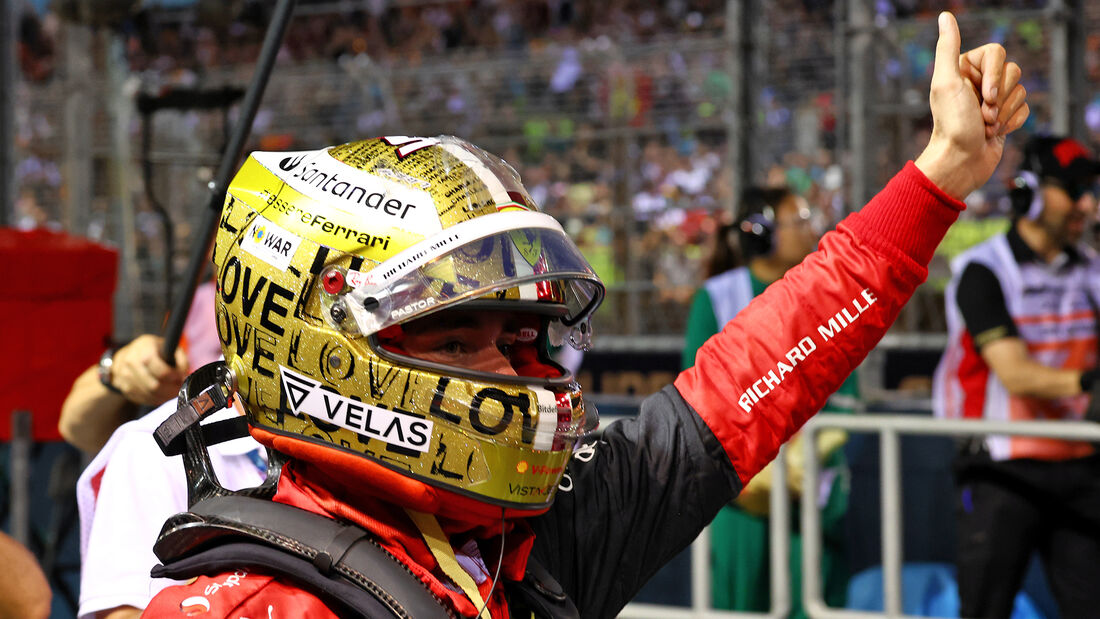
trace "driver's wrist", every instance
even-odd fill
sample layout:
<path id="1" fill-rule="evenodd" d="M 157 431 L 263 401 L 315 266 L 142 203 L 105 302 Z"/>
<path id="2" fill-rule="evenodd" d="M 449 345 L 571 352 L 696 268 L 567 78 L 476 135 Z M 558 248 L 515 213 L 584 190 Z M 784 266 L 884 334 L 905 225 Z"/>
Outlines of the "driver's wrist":
<path id="1" fill-rule="evenodd" d="M 958 200 L 962 201 L 975 189 L 970 171 L 961 157 L 957 156 L 954 149 L 949 145 L 940 144 L 940 140 L 933 140 L 914 162 L 917 167 L 928 179 L 947 195 Z"/>

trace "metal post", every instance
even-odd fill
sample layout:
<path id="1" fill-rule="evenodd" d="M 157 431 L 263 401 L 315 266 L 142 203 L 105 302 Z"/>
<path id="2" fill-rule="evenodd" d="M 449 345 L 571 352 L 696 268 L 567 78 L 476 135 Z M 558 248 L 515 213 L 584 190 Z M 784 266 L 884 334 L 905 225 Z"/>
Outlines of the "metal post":
<path id="1" fill-rule="evenodd" d="M 791 601 L 789 560 L 790 550 L 790 500 L 787 484 L 787 473 L 786 452 L 789 446 L 782 444 L 773 463 L 772 478 L 772 486 L 770 494 L 770 516 L 769 520 L 771 601 L 769 616 L 779 619 L 787 617 L 790 613 L 792 605 Z M 816 508 L 816 501 L 807 504 L 803 500 L 802 507 L 803 511 Z"/>
<path id="2" fill-rule="evenodd" d="M 834 140 L 833 159 L 835 164 L 842 164 L 844 155 L 848 150 L 847 119 L 849 94 L 848 89 L 849 58 L 847 36 L 847 4 L 843 1 L 833 3 L 833 21 L 834 25 L 833 42 L 835 53 L 834 67 L 835 67 L 836 82 L 833 93 L 833 107 L 836 120 L 834 131 Z M 846 214 L 852 210 L 851 196 L 849 194 L 844 201 L 844 211 L 842 215 Z"/>
<path id="3" fill-rule="evenodd" d="M 15 94 L 18 77 L 15 61 L 17 44 L 15 0 L 0 0 L 0 226 L 10 226 L 14 221 L 15 180 L 14 173 L 16 166 L 14 148 L 15 138 L 14 134 Z"/>
<path id="4" fill-rule="evenodd" d="M 884 609 L 888 617 L 900 617 L 902 612 L 901 570 L 902 558 L 902 522 L 900 472 L 900 443 L 898 430 L 885 427 L 880 434 L 880 474 L 882 482 L 882 517 L 883 583 Z"/>
<path id="5" fill-rule="evenodd" d="M 140 297 L 141 287 L 141 275 L 137 257 L 137 226 L 132 194 L 132 161 L 129 129 L 132 116 L 132 97 L 137 81 L 127 81 L 128 71 L 124 48 L 120 36 L 104 28 L 97 31 L 105 58 L 107 93 L 106 103 L 110 125 L 111 163 L 111 193 L 115 199 L 110 208 L 117 212 L 117 237 L 121 255 L 120 270 L 121 281 L 130 284 L 119 286 L 115 294 L 115 333 L 143 332 L 150 330 L 144 324 L 145 309 Z"/>
<path id="6" fill-rule="evenodd" d="M 696 613 L 701 614 L 712 608 L 712 602 L 710 556 L 710 530 L 708 526 L 700 532 L 691 548 L 691 588 L 692 610 Z"/>
<path id="7" fill-rule="evenodd" d="M 753 183 L 754 165 L 751 146 L 753 129 L 754 85 L 755 32 L 754 25 L 757 9 L 755 0 L 728 0 L 726 7 L 726 22 L 724 35 L 727 53 L 726 60 L 733 87 L 733 98 L 732 113 L 727 116 L 727 149 L 731 173 L 731 188 L 735 201 L 745 186 Z M 729 204 L 731 212 L 737 207 Z"/>
<path id="8" fill-rule="evenodd" d="M 1064 0 L 1051 0 L 1048 5 L 1048 11 L 1051 16 L 1050 51 L 1050 102 L 1051 128 L 1054 133 L 1065 136 L 1070 130 L 1069 100 L 1070 96 L 1070 89 L 1067 65 L 1068 57 L 1068 14 Z"/>
<path id="9" fill-rule="evenodd" d="M 28 548 L 31 542 L 30 527 L 30 496 L 31 448 L 33 440 L 31 412 L 23 410 L 15 410 L 11 416 L 10 472 L 10 513 L 11 535 L 15 540 Z"/>
<path id="10" fill-rule="evenodd" d="M 870 104 L 873 88 L 871 53 L 872 45 L 872 12 L 866 0 L 848 0 L 848 56 L 851 60 L 849 67 L 850 87 L 848 98 L 847 123 L 850 153 L 848 188 L 849 204 L 854 205 L 863 205 L 870 198 L 870 165 L 874 158 L 869 154 L 868 134 L 868 124 L 874 121 L 869 117 Z"/>
<path id="11" fill-rule="evenodd" d="M 815 617 L 824 612 L 828 612 L 828 607 L 824 604 L 822 576 L 820 572 L 822 553 L 822 523 L 816 509 L 809 509 L 808 506 L 816 506 L 816 488 L 820 483 L 820 468 L 814 449 L 819 429 L 812 419 L 802 430 L 804 454 L 804 470 L 802 494 L 801 526 L 802 536 L 802 597 L 804 606 L 811 617 Z"/>
<path id="12" fill-rule="evenodd" d="M 1087 101 L 1087 76 L 1085 64 L 1086 52 L 1086 35 L 1084 31 L 1085 19 L 1082 0 L 1063 0 L 1066 5 L 1067 38 L 1066 42 L 1067 56 L 1066 70 L 1069 87 L 1067 109 L 1069 119 L 1068 134 L 1082 140 L 1087 140 L 1088 132 L 1085 123 L 1085 108 Z"/>
<path id="13" fill-rule="evenodd" d="M 92 165 L 91 154 L 92 106 L 88 102 L 93 101 L 92 84 L 95 68 L 89 50 L 93 48 L 91 27 L 72 21 L 63 21 L 61 42 L 63 53 L 65 89 L 66 96 L 63 105 L 63 130 L 62 151 L 64 176 L 68 189 L 62 209 L 62 222 L 65 229 L 76 235 L 87 235 L 92 207 Z"/>

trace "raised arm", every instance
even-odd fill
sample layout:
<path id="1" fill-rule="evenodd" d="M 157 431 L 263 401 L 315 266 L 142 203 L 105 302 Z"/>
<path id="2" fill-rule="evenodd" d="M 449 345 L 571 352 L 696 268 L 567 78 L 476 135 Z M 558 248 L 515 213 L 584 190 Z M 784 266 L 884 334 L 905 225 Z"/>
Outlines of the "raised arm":
<path id="1" fill-rule="evenodd" d="M 850 216 L 821 240 L 820 249 L 770 287 L 698 351 L 695 366 L 680 374 L 674 385 L 722 443 L 743 484 L 773 458 L 778 449 L 826 400 L 882 337 L 917 286 L 927 277 L 927 265 L 938 243 L 964 207 L 960 200 L 987 181 L 1002 156 L 1006 135 L 1022 126 L 1029 114 L 1017 64 L 1006 61 L 1003 47 L 991 43 L 961 55 L 958 28 L 952 15 L 943 12 L 939 20 L 940 31 L 930 95 L 934 127 L 930 142 L 915 163 L 909 164 L 860 211 Z"/>

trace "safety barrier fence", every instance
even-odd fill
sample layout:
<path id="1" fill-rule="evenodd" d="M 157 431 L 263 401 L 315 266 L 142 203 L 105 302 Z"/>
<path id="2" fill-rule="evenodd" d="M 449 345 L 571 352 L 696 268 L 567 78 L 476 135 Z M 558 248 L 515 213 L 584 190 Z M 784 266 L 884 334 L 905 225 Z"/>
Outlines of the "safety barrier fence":
<path id="1" fill-rule="evenodd" d="M 884 612 L 857 611 L 828 607 L 824 601 L 822 576 L 820 570 L 823 549 L 821 516 L 818 509 L 801 509 L 803 597 L 808 615 L 814 619 L 842 619 L 909 618 L 902 611 L 902 537 L 903 527 L 901 473 L 901 435 L 964 437 L 991 435 L 1023 436 L 1083 441 L 1100 441 L 1100 424 L 1081 421 L 1043 421 L 1015 422 L 937 419 L 915 415 L 849 415 L 821 414 L 812 419 L 802 430 L 806 449 L 802 505 L 814 505 L 822 473 L 814 450 L 817 433 L 834 427 L 853 433 L 877 434 L 879 439 L 880 463 L 883 589 Z M 643 604 L 629 604 L 618 617 L 625 619 L 671 619 L 735 617 L 742 618 L 785 618 L 790 610 L 788 563 L 790 510 L 785 484 L 774 484 L 771 495 L 770 538 L 771 610 L 768 614 L 721 611 L 710 608 L 711 593 L 710 546 L 709 533 L 705 529 L 692 546 L 692 604 L 691 608 Z M 786 479 L 783 451 L 775 460 L 775 479 Z"/>

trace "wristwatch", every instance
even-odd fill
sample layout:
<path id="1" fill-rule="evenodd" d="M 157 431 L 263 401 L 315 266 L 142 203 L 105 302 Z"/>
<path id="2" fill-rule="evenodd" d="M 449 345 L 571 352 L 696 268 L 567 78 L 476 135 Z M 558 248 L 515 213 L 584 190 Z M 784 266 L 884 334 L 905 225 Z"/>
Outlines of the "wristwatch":
<path id="1" fill-rule="evenodd" d="M 108 348 L 100 357 L 97 370 L 99 380 L 104 387 L 117 394 L 123 394 L 120 390 L 112 384 L 111 380 L 112 376 L 113 356 L 118 348 Z"/>

